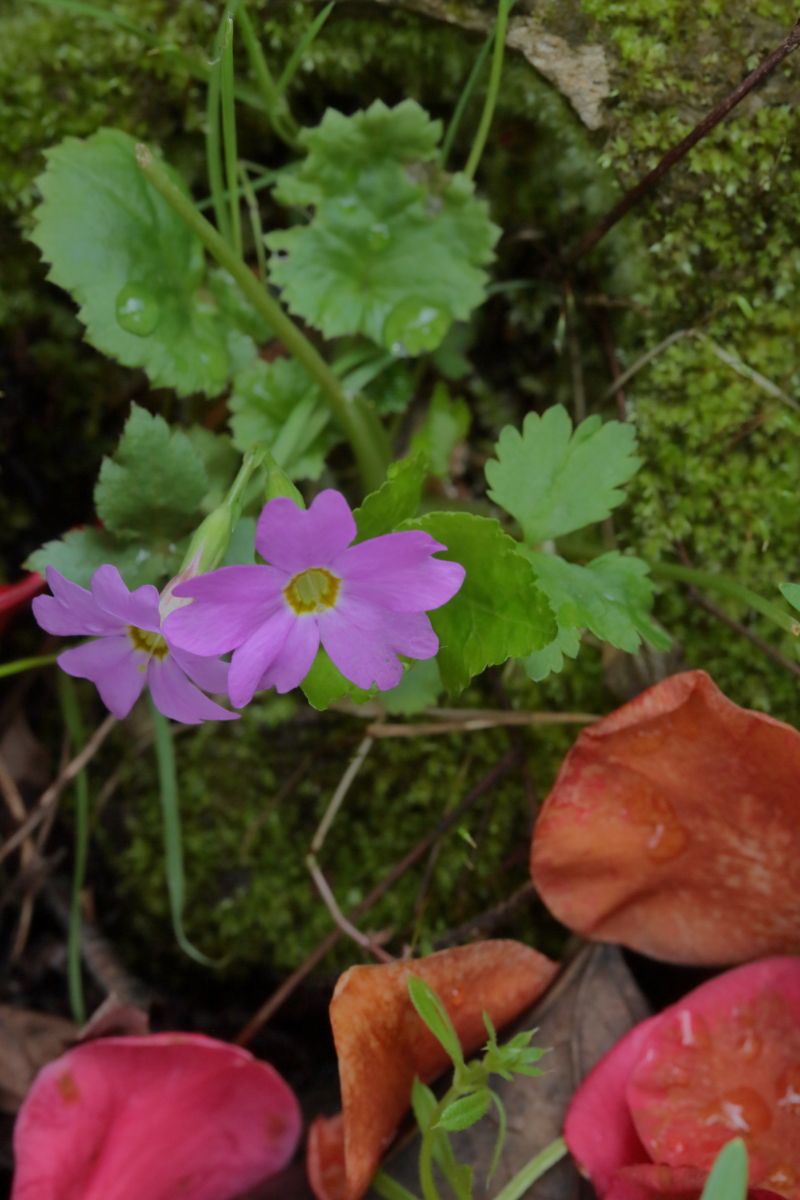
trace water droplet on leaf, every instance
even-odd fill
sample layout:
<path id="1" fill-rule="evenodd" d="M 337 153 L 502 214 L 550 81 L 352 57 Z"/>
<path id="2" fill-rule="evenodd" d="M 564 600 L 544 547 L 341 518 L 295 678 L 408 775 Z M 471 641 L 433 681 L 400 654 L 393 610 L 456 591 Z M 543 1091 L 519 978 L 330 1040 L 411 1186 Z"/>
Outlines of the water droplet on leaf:
<path id="1" fill-rule="evenodd" d="M 160 313 L 159 302 L 149 289 L 141 285 L 127 284 L 119 292 L 116 298 L 115 307 L 116 320 L 122 329 L 137 336 L 145 337 L 153 333 L 158 323 Z"/>
<path id="2" fill-rule="evenodd" d="M 400 302 L 387 317 L 383 329 L 384 344 L 397 356 L 418 354 L 435 349 L 442 341 L 451 324 L 451 315 L 440 306 L 415 298 L 409 298 Z"/>

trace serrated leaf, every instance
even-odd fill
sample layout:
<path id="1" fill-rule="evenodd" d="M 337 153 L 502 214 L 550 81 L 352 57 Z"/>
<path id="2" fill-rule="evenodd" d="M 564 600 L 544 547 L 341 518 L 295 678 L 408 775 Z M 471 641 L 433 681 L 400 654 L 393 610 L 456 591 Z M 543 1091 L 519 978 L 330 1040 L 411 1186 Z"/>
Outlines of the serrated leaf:
<path id="1" fill-rule="evenodd" d="M 559 673 L 565 665 L 565 658 L 575 659 L 580 649 L 580 631 L 572 627 L 559 626 L 556 637 L 540 651 L 535 651 L 523 659 L 524 670 L 534 682 L 541 682 L 552 674 Z"/>
<path id="2" fill-rule="evenodd" d="M 446 1106 L 437 1122 L 438 1126 L 449 1132 L 458 1132 L 470 1128 L 485 1116 L 492 1104 L 492 1098 L 488 1089 L 484 1088 L 456 1099 Z"/>
<path id="3" fill-rule="evenodd" d="M 643 639 L 659 649 L 667 649 L 671 641 L 649 616 L 653 601 L 653 587 L 647 564 L 635 557 L 614 552 L 603 555 L 586 566 L 570 563 L 557 555 L 534 551 L 525 551 L 542 589 L 549 598 L 559 626 L 558 645 L 569 653 L 573 645 L 570 634 L 577 638 L 577 630 L 587 628 L 598 638 L 624 651 L 635 652 Z M 524 665 L 529 669 L 529 658 Z"/>
<path id="4" fill-rule="evenodd" d="M 157 549 L 122 541 L 101 530 L 90 528 L 70 531 L 61 539 L 48 542 L 30 556 L 25 565 L 29 569 L 44 573 L 46 566 L 53 566 L 64 576 L 83 587 L 88 587 L 94 572 L 102 565 L 109 563 L 117 567 L 130 589 L 146 583 L 159 584 L 177 571 L 183 552 L 183 544 L 170 545 Z"/>
<path id="5" fill-rule="evenodd" d="M 348 680 L 340 673 L 324 650 L 320 648 L 309 672 L 301 684 L 301 688 L 311 706 L 320 711 L 329 708 L 331 704 L 346 698 L 356 703 L 362 703 L 373 698 L 376 693 L 376 688 L 368 691 L 359 688 Z"/>
<path id="6" fill-rule="evenodd" d="M 276 199 L 283 204 L 311 206 L 311 222 L 269 235 L 266 240 L 271 250 L 270 272 L 292 310 L 330 337 L 361 333 L 399 353 L 415 354 L 437 348 L 455 319 L 466 319 L 485 297 L 486 266 L 499 232 L 490 221 L 485 203 L 476 199 L 472 182 L 463 174 L 448 176 L 434 160 L 442 127 L 410 99 L 390 109 L 380 101 L 348 117 L 329 109 L 318 127 L 301 135 L 308 154 L 296 170 L 283 174 L 275 190 Z"/>
<path id="7" fill-rule="evenodd" d="M 638 470 L 641 461 L 635 456 L 635 433 L 631 425 L 613 421 L 603 423 L 598 416 L 589 417 L 573 431 L 571 419 L 563 406 L 557 404 L 540 416 L 530 412 L 525 419 L 521 433 L 510 425 L 502 430 L 495 448 L 496 459 L 486 462 L 486 473 L 490 497 L 520 523 L 526 542 L 533 545 L 555 538 L 606 518 L 624 498 L 621 488 Z"/>
<path id="8" fill-rule="evenodd" d="M 531 565 L 518 551 L 517 545 L 493 519 L 468 514 L 432 513 L 404 524 L 404 528 L 423 529 L 448 548 L 438 556 L 460 562 L 466 568 L 466 578 L 459 591 L 446 605 L 428 614 L 441 643 L 437 657 L 444 685 L 451 692 L 462 690 L 472 677 L 489 666 L 503 663 L 510 657 L 521 657 L 546 645 L 556 634 L 556 623 L 547 598 L 539 587 Z"/>
<path id="9" fill-rule="evenodd" d="M 293 479 L 316 479 L 321 474 L 327 453 L 342 437 L 318 388 L 298 362 L 280 357 L 272 362 L 256 361 L 236 375 L 229 404 L 234 446 L 243 453 L 259 443 L 266 445 L 281 468 Z"/>
<path id="10" fill-rule="evenodd" d="M 394 688 L 380 694 L 381 702 L 388 714 L 406 716 L 413 715 L 435 704 L 443 689 L 440 671 L 436 659 L 431 659 L 410 663 L 400 683 Z"/>
<path id="11" fill-rule="evenodd" d="M 421 426 L 411 438 L 411 451 L 425 453 L 431 465 L 431 473 L 442 478 L 450 475 L 452 454 L 455 448 L 465 437 L 470 427 L 471 417 L 469 407 L 463 398 L 451 396 L 447 386 L 438 382 L 433 391 L 428 411 Z"/>
<path id="12" fill-rule="evenodd" d="M 400 523 L 415 515 L 418 511 L 423 485 L 428 472 L 427 461 L 424 456 L 417 454 L 389 465 L 386 480 L 380 488 L 366 497 L 361 506 L 353 512 L 358 531 L 356 540 L 360 542 L 395 530 Z"/>
<path id="13" fill-rule="evenodd" d="M 202 248 L 197 238 L 153 188 L 136 165 L 134 139 L 119 130 L 103 129 L 83 140 L 69 137 L 46 153 L 47 168 L 37 181 L 42 199 L 36 210 L 32 238 L 50 265 L 48 279 L 69 291 L 78 305 L 90 344 L 127 366 L 144 368 L 153 386 L 174 388 L 183 395 L 203 391 L 213 396 L 221 391 L 229 376 L 232 360 L 228 339 L 234 325 L 226 319 L 208 283 Z M 173 180 L 183 188 L 179 175 L 170 171 Z"/>
<path id="14" fill-rule="evenodd" d="M 702 1192 L 701 1200 L 745 1200 L 748 1188 L 748 1155 L 746 1146 L 742 1138 L 735 1138 L 724 1146 L 717 1156 Z"/>
<path id="15" fill-rule="evenodd" d="M 114 456 L 103 460 L 94 493 L 95 506 L 100 519 L 110 533 L 140 538 L 145 546 L 158 538 L 178 538 L 197 525 L 200 505 L 208 490 L 208 478 L 201 458 L 185 433 L 171 429 L 163 419 L 134 404 Z"/>
<path id="16" fill-rule="evenodd" d="M 780 590 L 785 599 L 797 610 L 800 611 L 800 584 L 786 582 L 779 585 Z"/>

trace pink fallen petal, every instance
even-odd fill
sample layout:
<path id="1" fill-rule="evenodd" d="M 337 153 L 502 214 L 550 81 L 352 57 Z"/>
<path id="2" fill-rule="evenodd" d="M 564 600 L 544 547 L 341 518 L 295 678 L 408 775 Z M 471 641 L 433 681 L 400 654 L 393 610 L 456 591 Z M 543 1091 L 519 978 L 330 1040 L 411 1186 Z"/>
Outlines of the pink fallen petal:
<path id="1" fill-rule="evenodd" d="M 295 1095 L 274 1069 L 239 1048 L 199 1035 L 165 1033 L 141 1037 L 110 1038 L 79 1045 L 40 1071 L 18 1116 L 14 1139 L 16 1167 L 11 1200 L 229 1200 L 283 1169 L 292 1157 L 300 1135 L 301 1117 Z"/>
<path id="2" fill-rule="evenodd" d="M 317 1117 L 309 1127 L 306 1152 L 306 1169 L 310 1185 L 317 1200 L 346 1200 L 347 1190 L 344 1145 L 344 1125 L 342 1113 L 331 1117 Z"/>
<path id="3" fill-rule="evenodd" d="M 707 965 L 739 962 L 763 955 L 800 952 L 800 858 L 797 852 L 797 831 L 800 824 L 800 733 L 770 717 L 738 707 L 724 696 L 705 672 L 694 671 L 670 677 L 582 733 L 569 753 L 537 821 L 531 859 L 533 879 L 545 903 L 564 924 L 590 938 L 617 942 L 663 960 Z"/>

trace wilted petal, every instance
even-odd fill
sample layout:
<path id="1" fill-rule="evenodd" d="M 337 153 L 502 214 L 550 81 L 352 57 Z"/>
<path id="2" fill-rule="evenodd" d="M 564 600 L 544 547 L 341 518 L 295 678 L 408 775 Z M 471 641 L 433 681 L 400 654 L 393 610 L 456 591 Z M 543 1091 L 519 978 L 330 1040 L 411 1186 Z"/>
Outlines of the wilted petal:
<path id="1" fill-rule="evenodd" d="M 153 585 L 144 585 L 132 591 L 127 588 L 117 568 L 107 563 L 96 570 L 91 581 L 91 593 L 100 608 L 108 613 L 120 623 L 156 632 L 160 629 L 159 600 L 158 590 Z"/>
<path id="2" fill-rule="evenodd" d="M 18 1117 L 14 1139 L 17 1164 L 11 1200 L 183 1200 L 229 1200 L 281 1170 L 291 1158 L 299 1137 L 301 1121 L 297 1102 L 289 1087 L 271 1067 L 238 1048 L 197 1035 L 159 1034 L 146 1037 L 108 1038 L 82 1044 L 45 1068 L 38 1076 Z"/>
<path id="3" fill-rule="evenodd" d="M 73 677 L 89 679 L 94 683 L 106 707 L 119 719 L 126 717 L 143 690 L 146 680 L 147 656 L 135 650 L 128 636 L 120 635 L 107 637 L 89 642 L 63 652 L 59 655 L 57 661 L 62 670 Z"/>
<path id="4" fill-rule="evenodd" d="M 365 1193 L 382 1155 L 408 1107 L 414 1076 L 429 1082 L 447 1067 L 450 1059 L 417 1015 L 407 993 L 408 976 L 417 975 L 435 990 L 446 1007 L 467 1056 L 487 1042 L 482 1013 L 486 1012 L 500 1028 L 538 999 L 556 973 L 556 965 L 537 952 L 516 942 L 499 940 L 478 943 L 447 950 L 419 960 L 350 968 L 339 980 L 329 1009 L 338 1058 L 343 1110 L 346 1183 L 345 1200 L 358 1200 Z M 334 1200 L 319 1193 L 320 1200 Z"/>
<path id="5" fill-rule="evenodd" d="M 339 492 L 329 489 L 319 493 L 307 510 L 301 510 L 291 499 L 280 497 L 269 501 L 262 511 L 256 530 L 256 547 L 264 559 L 289 572 L 299 572 L 309 567 L 329 565 L 349 544 L 356 535 L 356 525 L 347 501 Z"/>
<path id="6" fill-rule="evenodd" d="M 178 584 L 174 589 L 174 596 L 194 598 L 195 602 L 176 609 L 166 617 L 163 626 L 164 635 L 178 647 L 200 655 L 218 655 L 240 646 L 261 626 L 281 602 L 281 592 L 287 581 L 284 573 L 257 564 L 225 567 Z"/>
<path id="7" fill-rule="evenodd" d="M 238 708 L 249 703 L 267 671 L 282 649 L 292 624 L 299 619 L 283 605 L 234 652 L 229 673 L 228 685 L 231 702 Z"/>
<path id="8" fill-rule="evenodd" d="M 348 549 L 333 564 L 334 571 L 342 576 L 348 591 L 359 598 L 394 612 L 415 612 L 438 608 L 449 600 L 459 589 L 465 577 L 465 570 L 461 564 L 431 557 L 436 552 L 447 548 L 423 531 L 402 531 L 370 539 Z"/>
<path id="9" fill-rule="evenodd" d="M 229 711 L 207 697 L 190 681 L 170 655 L 161 660 L 151 659 L 147 671 L 147 681 L 153 702 L 158 710 L 167 717 L 185 724 L 198 724 L 208 720 L 228 720 L 237 719 L 238 715 Z"/>
<path id="10" fill-rule="evenodd" d="M 582 733 L 567 757 L 537 822 L 532 851 L 532 877 L 543 899 L 561 921 L 588 937 L 617 942 L 664 960 L 712 965 L 739 961 L 771 953 L 800 951 L 800 859 L 796 851 L 800 817 L 800 733 L 773 718 L 738 707 L 726 698 L 704 672 L 694 671 L 671 677 Z"/>
<path id="11" fill-rule="evenodd" d="M 300 617 L 293 619 L 282 646 L 258 684 L 258 690 L 274 687 L 278 693 L 284 693 L 298 686 L 307 675 L 312 665 L 318 649 L 320 640 L 319 629 L 314 618 Z"/>
<path id="12" fill-rule="evenodd" d="M 346 1200 L 347 1191 L 344 1152 L 344 1124 L 342 1114 L 331 1117 L 317 1117 L 309 1127 L 306 1152 L 306 1170 L 311 1188 L 318 1200 Z"/>
<path id="13" fill-rule="evenodd" d="M 99 606 L 90 592 L 62 576 L 54 567 L 47 567 L 46 577 L 53 595 L 36 597 L 31 604 L 37 622 L 46 632 L 59 636 L 105 635 L 121 631 L 123 623 L 112 617 Z"/>

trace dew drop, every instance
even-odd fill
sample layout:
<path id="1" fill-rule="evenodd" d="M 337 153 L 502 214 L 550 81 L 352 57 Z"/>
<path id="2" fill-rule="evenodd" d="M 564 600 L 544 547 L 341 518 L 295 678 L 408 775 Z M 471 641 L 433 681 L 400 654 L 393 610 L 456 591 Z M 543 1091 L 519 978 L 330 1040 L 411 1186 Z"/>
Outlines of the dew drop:
<path id="1" fill-rule="evenodd" d="M 646 842 L 646 852 L 651 861 L 658 863 L 666 862 L 676 857 L 684 851 L 689 840 L 687 831 L 676 821 L 670 823 L 664 822 L 657 822 L 652 828 Z"/>
<path id="2" fill-rule="evenodd" d="M 800 1065 L 794 1065 L 780 1075 L 776 1083 L 776 1088 L 778 1097 L 777 1102 L 779 1109 L 793 1116 L 800 1117 Z"/>
<path id="3" fill-rule="evenodd" d="M 641 790 L 632 795 L 626 802 L 626 815 L 629 822 L 641 830 L 646 856 L 655 863 L 667 862 L 684 852 L 689 842 L 688 832 L 679 821 L 670 802 L 656 791 L 643 785 Z"/>
<path id="4" fill-rule="evenodd" d="M 769 1188 L 782 1190 L 793 1188 L 798 1184 L 798 1173 L 792 1166 L 786 1163 L 781 1163 L 774 1167 L 771 1171 L 768 1177 L 763 1180 L 764 1185 Z"/>
<path id="5" fill-rule="evenodd" d="M 440 306 L 412 297 L 402 301 L 388 314 L 383 329 L 383 342 L 396 356 L 415 355 L 435 349 L 442 341 L 451 323 L 451 315 Z"/>
<path id="6" fill-rule="evenodd" d="M 751 1062 L 758 1058 L 761 1052 L 762 1046 L 762 1041 L 758 1034 L 751 1028 L 745 1028 L 736 1036 L 735 1043 L 736 1050 L 740 1058 L 747 1062 Z"/>
<path id="7" fill-rule="evenodd" d="M 674 1043 L 677 1050 L 706 1053 L 711 1047 L 712 1043 L 711 1034 L 705 1019 L 686 1008 L 682 1008 L 670 1019 L 664 1030 L 664 1036 Z"/>
<path id="8" fill-rule="evenodd" d="M 748 1087 L 736 1087 L 725 1092 L 700 1115 L 706 1124 L 719 1124 L 737 1134 L 762 1134 L 772 1125 L 772 1112 L 766 1101 L 755 1089 Z"/>
<path id="9" fill-rule="evenodd" d="M 122 329 L 137 336 L 146 337 L 153 333 L 158 323 L 160 312 L 159 302 L 149 289 L 141 285 L 127 284 L 120 289 L 115 302 L 115 313 L 117 322 Z"/>

